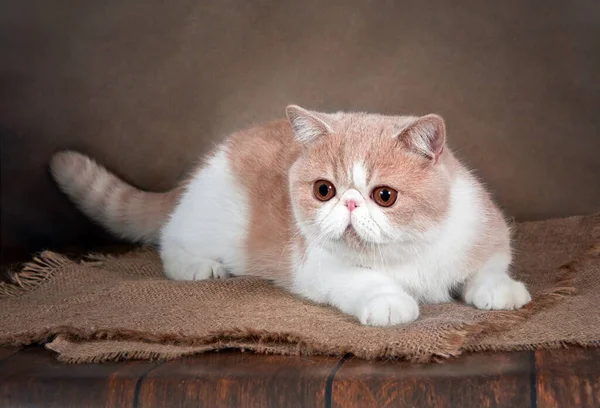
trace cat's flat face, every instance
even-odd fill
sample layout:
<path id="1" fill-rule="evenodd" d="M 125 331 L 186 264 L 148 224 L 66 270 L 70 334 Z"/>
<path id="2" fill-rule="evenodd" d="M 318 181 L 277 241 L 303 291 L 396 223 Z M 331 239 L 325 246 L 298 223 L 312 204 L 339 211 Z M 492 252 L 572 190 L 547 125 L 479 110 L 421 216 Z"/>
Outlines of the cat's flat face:
<path id="1" fill-rule="evenodd" d="M 448 209 L 450 185 L 448 171 L 440 161 L 427 158 L 399 139 L 399 135 L 405 127 L 419 118 L 412 117 L 389 117 L 361 114 L 318 115 L 328 126 L 327 132 L 316 136 L 305 144 L 303 153 L 291 169 L 290 176 L 290 194 L 296 220 L 300 226 L 309 245 L 342 246 L 354 251 L 369 250 L 415 240 L 442 221 Z"/>

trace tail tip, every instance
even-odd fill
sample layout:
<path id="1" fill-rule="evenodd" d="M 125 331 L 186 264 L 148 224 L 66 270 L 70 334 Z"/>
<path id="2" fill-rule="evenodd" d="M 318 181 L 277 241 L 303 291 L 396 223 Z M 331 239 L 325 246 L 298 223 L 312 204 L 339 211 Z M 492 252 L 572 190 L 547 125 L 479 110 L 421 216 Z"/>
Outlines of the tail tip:
<path id="1" fill-rule="evenodd" d="M 84 155 L 74 151 L 65 150 L 55 153 L 51 158 L 49 166 L 51 172 L 55 179 L 60 179 L 67 175 L 75 173 L 77 169 L 81 169 L 90 159 Z"/>

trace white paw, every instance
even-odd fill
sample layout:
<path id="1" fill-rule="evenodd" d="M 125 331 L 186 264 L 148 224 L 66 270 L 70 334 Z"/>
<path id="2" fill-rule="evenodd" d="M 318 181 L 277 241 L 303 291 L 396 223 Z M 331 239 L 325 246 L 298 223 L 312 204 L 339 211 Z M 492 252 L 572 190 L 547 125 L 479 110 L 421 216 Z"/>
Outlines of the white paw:
<path id="1" fill-rule="evenodd" d="M 411 322 L 418 318 L 419 312 L 419 308 L 417 302 L 411 297 L 404 293 L 388 294 L 373 296 L 361 307 L 357 316 L 362 324 L 374 326 L 388 326 Z"/>
<path id="2" fill-rule="evenodd" d="M 482 282 L 478 285 L 476 285 L 468 290 L 465 295 L 465 301 L 480 309 L 487 309 L 504 310 L 519 309 L 531 301 L 531 296 L 523 283 L 508 278 Z"/>
<path id="3" fill-rule="evenodd" d="M 194 280 L 217 279 L 224 279 L 230 276 L 228 272 L 222 264 L 216 261 L 208 259 L 200 259 L 193 262 L 182 262 L 181 260 L 168 262 L 164 261 L 164 270 L 167 277 L 174 280 Z"/>

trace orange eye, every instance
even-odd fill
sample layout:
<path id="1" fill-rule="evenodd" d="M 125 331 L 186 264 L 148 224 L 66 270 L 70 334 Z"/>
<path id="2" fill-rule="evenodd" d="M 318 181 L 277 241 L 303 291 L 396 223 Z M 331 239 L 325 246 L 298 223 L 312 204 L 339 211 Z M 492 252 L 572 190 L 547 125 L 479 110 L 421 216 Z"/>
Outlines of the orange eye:
<path id="1" fill-rule="evenodd" d="M 396 190 L 386 186 L 382 186 L 374 189 L 372 193 L 372 197 L 375 202 L 380 206 L 385 207 L 390 207 L 396 202 L 398 193 Z"/>
<path id="2" fill-rule="evenodd" d="M 314 183 L 313 188 L 313 193 L 316 198 L 321 201 L 328 201 L 332 199 L 336 195 L 336 191 L 334 185 L 330 182 L 326 180 L 319 180 Z"/>

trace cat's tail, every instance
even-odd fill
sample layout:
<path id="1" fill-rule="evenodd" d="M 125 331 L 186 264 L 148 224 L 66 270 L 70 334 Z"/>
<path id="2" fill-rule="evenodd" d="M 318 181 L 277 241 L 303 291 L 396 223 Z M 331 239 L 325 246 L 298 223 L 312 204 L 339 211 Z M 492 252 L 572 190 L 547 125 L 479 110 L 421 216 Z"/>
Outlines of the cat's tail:
<path id="1" fill-rule="evenodd" d="M 50 169 L 53 176 L 62 190 L 67 194 L 86 215 L 115 234 L 127 240 L 149 244 L 158 242 L 161 229 L 176 205 L 182 191 L 181 187 L 165 193 L 144 192 L 128 184 L 88 157 L 79 153 L 70 151 L 56 153 L 52 158 L 50 164 Z"/>

